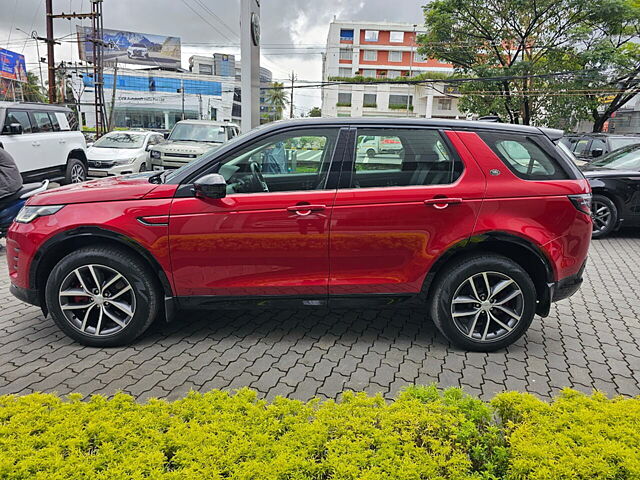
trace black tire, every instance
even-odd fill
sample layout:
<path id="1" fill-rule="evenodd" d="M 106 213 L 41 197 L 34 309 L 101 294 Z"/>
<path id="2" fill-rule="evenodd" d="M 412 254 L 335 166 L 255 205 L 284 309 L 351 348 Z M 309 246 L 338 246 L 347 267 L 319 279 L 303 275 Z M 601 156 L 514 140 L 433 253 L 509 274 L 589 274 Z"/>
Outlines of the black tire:
<path id="1" fill-rule="evenodd" d="M 505 257 L 493 254 L 482 254 L 465 257 L 452 262 L 439 274 L 434 283 L 430 312 L 435 325 L 450 342 L 465 350 L 490 352 L 501 349 L 510 345 L 516 341 L 526 332 L 534 318 L 537 298 L 533 281 L 520 265 Z M 519 310 L 520 319 L 511 326 L 512 330 L 501 329 L 500 325 L 491 320 L 489 327 L 497 329 L 495 337 L 482 339 L 480 331 L 484 330 L 486 319 L 490 318 L 488 313 L 481 313 L 476 324 L 473 323 L 474 316 L 465 316 L 469 324 L 467 334 L 463 333 L 453 316 L 454 304 L 454 296 L 469 284 L 467 280 L 477 275 L 483 280 L 483 272 L 487 273 L 490 280 L 509 279 L 514 281 L 513 290 L 520 290 L 521 294 L 511 301 L 519 303 L 514 310 Z M 487 307 L 504 321 L 504 314 L 489 306 L 491 298 L 486 298 Z M 484 308 L 480 303 L 475 303 L 469 307 L 475 312 Z M 475 329 L 469 334 L 474 325 L 478 328 L 480 339 L 473 339 Z M 486 291 L 485 285 L 478 285 L 479 294 L 482 298 L 482 290 Z M 496 296 L 510 293 L 502 290 Z M 509 321 L 516 321 L 508 316 Z M 507 302 L 507 307 L 511 308 Z"/>
<path id="2" fill-rule="evenodd" d="M 145 161 L 141 163 L 139 170 L 140 173 L 142 173 L 147 171 L 147 168 L 146 161 Z"/>
<path id="3" fill-rule="evenodd" d="M 370 148 L 366 152 L 367 157 L 369 158 L 373 158 L 377 155 L 376 154 L 375 150 Z"/>
<path id="4" fill-rule="evenodd" d="M 592 237 L 594 239 L 601 239 L 613 232 L 618 222 L 618 210 L 614 202 L 607 196 L 597 194 L 593 195 L 592 204 L 592 215 L 594 223 Z"/>
<path id="5" fill-rule="evenodd" d="M 64 184 L 79 183 L 87 180 L 88 173 L 86 164 L 79 159 L 71 156 L 68 160 L 65 173 Z"/>
<path id="6" fill-rule="evenodd" d="M 52 270 L 46 282 L 45 293 L 46 305 L 54 321 L 64 333 L 83 345 L 99 347 L 112 347 L 130 344 L 150 326 L 161 310 L 161 294 L 157 279 L 144 262 L 125 250 L 110 246 L 94 246 L 80 249 L 64 257 Z M 64 282 L 79 268 L 88 268 L 88 266 L 110 269 L 123 276 L 130 286 L 131 295 L 135 295 L 133 313 L 128 322 L 116 332 L 99 336 L 88 332 L 83 332 L 66 317 L 62 309 L 62 300 L 59 294 Z M 72 312 L 79 311 L 77 321 L 87 310 L 73 310 Z M 90 288 L 91 277 L 85 278 L 86 287 Z M 120 328 L 114 323 L 114 328 Z"/>

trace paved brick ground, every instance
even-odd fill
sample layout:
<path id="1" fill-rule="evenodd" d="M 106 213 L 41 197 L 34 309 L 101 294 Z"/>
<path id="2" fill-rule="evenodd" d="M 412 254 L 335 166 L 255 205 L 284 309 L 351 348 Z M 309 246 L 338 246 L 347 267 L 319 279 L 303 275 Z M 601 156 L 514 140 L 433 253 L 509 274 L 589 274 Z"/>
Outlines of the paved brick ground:
<path id="1" fill-rule="evenodd" d="M 20 303 L 9 294 L 4 253 L 0 253 L 0 394 L 40 391 L 64 393 L 74 392 L 112 394 L 121 389 L 141 399 L 152 397 L 178 398 L 190 390 L 233 389 L 248 385 L 270 399 L 278 394 L 306 400 L 314 396 L 334 398 L 345 388 L 393 397 L 404 385 L 437 383 L 441 386 L 460 386 L 485 398 L 505 389 L 529 391 L 545 398 L 566 385 L 589 393 L 594 387 L 610 394 L 639 395 L 640 387 L 640 232 L 622 232 L 613 238 L 593 243 L 585 283 L 579 294 L 554 306 L 551 315 L 545 319 L 537 318 L 526 336 L 505 351 L 489 354 L 462 352 L 450 346 L 420 312 L 402 308 L 378 311 L 257 311 L 186 312 L 172 325 L 154 325 L 134 346 L 116 349 L 86 348 L 72 342 L 35 308 Z"/>

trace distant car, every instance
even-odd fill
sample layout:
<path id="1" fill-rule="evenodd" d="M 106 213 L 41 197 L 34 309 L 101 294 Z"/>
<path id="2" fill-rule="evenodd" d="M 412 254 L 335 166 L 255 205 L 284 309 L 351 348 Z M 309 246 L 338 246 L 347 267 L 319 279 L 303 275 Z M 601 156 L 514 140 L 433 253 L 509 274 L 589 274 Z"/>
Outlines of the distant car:
<path id="1" fill-rule="evenodd" d="M 102 177 L 129 174 L 146 170 L 149 148 L 165 141 L 163 135 L 155 132 L 131 130 L 133 131 L 116 131 L 108 133 L 100 138 L 88 149 L 87 153 L 90 177 Z"/>
<path id="2" fill-rule="evenodd" d="M 128 47 L 127 51 L 127 55 L 129 58 L 133 58 L 137 57 L 142 58 L 149 58 L 149 53 L 147 48 L 144 44 L 138 43 L 134 43 Z"/>
<path id="3" fill-rule="evenodd" d="M 591 185 L 593 193 L 592 207 L 593 227 L 593 238 L 602 238 L 621 226 L 640 226 L 640 143 L 621 148 L 583 167 L 583 172 Z"/>
<path id="4" fill-rule="evenodd" d="M 620 148 L 630 145 L 636 144 L 640 144 L 640 136 L 631 136 L 600 133 L 593 133 L 589 134 L 567 135 L 560 141 L 572 151 L 577 158 L 588 162 L 596 158 L 600 157 Z"/>
<path id="5" fill-rule="evenodd" d="M 213 149 L 219 148 L 223 143 L 233 138 L 239 134 L 239 127 L 233 123 L 204 120 L 182 120 L 175 125 L 165 143 L 150 148 L 150 162 L 149 169 L 160 170 L 179 168 Z"/>
<path id="6" fill-rule="evenodd" d="M 386 137 L 374 136 L 366 136 L 361 138 L 359 142 L 358 141 L 357 151 L 359 155 L 365 155 L 370 158 L 372 158 L 380 154 L 396 154 L 402 151 L 403 147 L 399 138 L 390 136 Z"/>
<path id="7" fill-rule="evenodd" d="M 86 180 L 87 173 L 86 142 L 82 133 L 77 130 L 73 113 L 70 109 L 61 105 L 50 105 L 34 103 L 0 102 L 0 146 L 13 156 L 25 183 L 36 182 L 47 179 L 62 183 L 77 183 Z"/>

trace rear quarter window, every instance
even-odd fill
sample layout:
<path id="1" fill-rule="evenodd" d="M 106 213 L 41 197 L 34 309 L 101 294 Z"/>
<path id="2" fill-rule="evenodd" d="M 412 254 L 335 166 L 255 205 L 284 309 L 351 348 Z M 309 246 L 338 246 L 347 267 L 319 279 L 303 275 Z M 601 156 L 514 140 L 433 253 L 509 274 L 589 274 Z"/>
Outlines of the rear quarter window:
<path id="1" fill-rule="evenodd" d="M 480 133 L 479 135 L 510 170 L 517 176 L 525 180 L 560 180 L 570 178 L 558 160 L 551 155 L 542 147 L 541 143 L 528 136 L 497 133 Z"/>

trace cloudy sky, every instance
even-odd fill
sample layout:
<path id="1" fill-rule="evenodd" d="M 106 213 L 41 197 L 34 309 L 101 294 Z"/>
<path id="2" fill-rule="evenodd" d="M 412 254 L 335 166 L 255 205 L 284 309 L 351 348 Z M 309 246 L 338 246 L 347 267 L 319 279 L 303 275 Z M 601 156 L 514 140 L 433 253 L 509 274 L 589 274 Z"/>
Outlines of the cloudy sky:
<path id="1" fill-rule="evenodd" d="M 261 64 L 273 71 L 275 79 L 285 79 L 293 69 L 300 80 L 321 81 L 321 53 L 325 44 L 330 21 L 335 17 L 340 20 L 365 20 L 422 23 L 422 6 L 426 0 L 261 0 L 262 55 Z M 222 52 L 239 54 L 239 0 L 103 0 L 104 28 L 118 29 L 182 37 L 183 68 L 188 68 L 188 56 L 195 54 L 207 54 Z M 35 29 L 39 35 L 45 35 L 44 8 L 45 0 L 0 0 L 0 46 L 26 55 L 27 69 L 38 71 L 36 44 L 17 28 L 28 33 Z M 61 46 L 56 46 L 56 60 L 78 60 L 77 45 L 69 34 L 75 31 L 75 26 L 79 21 L 55 20 L 54 33 L 56 37 L 63 37 Z M 297 90 L 296 108 L 297 114 L 321 103 L 319 91 L 309 90 Z M 87 12 L 90 8 L 90 0 L 53 0 L 55 12 Z M 45 45 L 40 45 L 40 54 L 44 57 Z M 84 25 L 90 25 L 90 20 L 85 20 Z"/>

